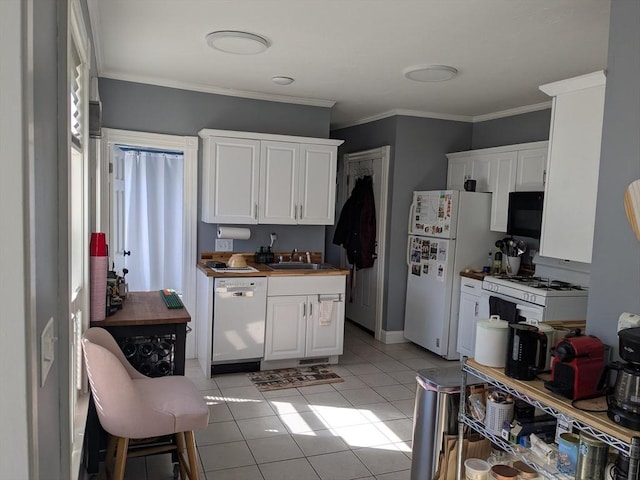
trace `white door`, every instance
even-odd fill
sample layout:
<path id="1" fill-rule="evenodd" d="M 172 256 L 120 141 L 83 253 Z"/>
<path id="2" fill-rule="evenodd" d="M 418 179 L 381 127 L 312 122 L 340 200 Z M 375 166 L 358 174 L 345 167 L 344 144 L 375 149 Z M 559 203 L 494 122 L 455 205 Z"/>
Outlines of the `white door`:
<path id="1" fill-rule="evenodd" d="M 110 252 L 117 272 L 122 272 L 126 265 L 124 237 L 125 237 L 125 228 L 124 224 L 125 216 L 125 179 L 124 152 L 118 147 L 114 145 L 111 149 L 112 161 L 111 159 L 112 171 L 111 179 L 112 185 L 111 196 L 110 221 L 111 227 Z"/>
<path id="2" fill-rule="evenodd" d="M 197 257 L 196 241 L 197 225 L 197 188 L 198 142 L 196 137 L 177 136 L 119 130 L 104 128 L 101 143 L 101 170 L 104 174 L 101 178 L 101 190 L 110 193 L 111 199 L 104 204 L 109 205 L 109 224 L 106 230 L 109 246 L 110 262 L 116 263 L 117 258 L 114 254 L 117 236 L 124 239 L 124 233 L 114 233 L 114 223 L 122 223 L 113 219 L 119 215 L 114 208 L 113 196 L 118 184 L 127 179 L 125 174 L 116 180 L 118 167 L 113 164 L 111 173 L 108 173 L 108 165 L 116 163 L 113 154 L 117 145 L 124 145 L 145 150 L 172 152 L 181 152 L 183 156 L 182 163 L 182 199 L 172 204 L 180 203 L 182 223 L 178 228 L 173 228 L 181 237 L 181 253 L 177 253 L 176 258 L 182 258 L 182 300 L 192 318 L 196 315 L 196 264 L 193 259 Z M 190 324 L 192 331 L 187 337 L 186 346 L 186 358 L 195 358 L 195 338 L 197 321 Z M 159 255 L 152 254 L 145 256 L 158 263 Z M 178 182 L 170 182 L 175 189 Z M 152 242 L 155 248 L 160 242 Z M 122 249 L 131 250 L 124 244 Z M 131 257 L 127 256 L 125 260 L 129 261 Z M 121 267 L 117 270 L 121 273 Z"/>
<path id="3" fill-rule="evenodd" d="M 382 147 L 374 150 L 345 155 L 344 162 L 346 182 L 344 190 L 345 194 L 343 204 L 349 197 L 358 178 L 368 174 L 372 175 L 376 215 L 376 252 L 378 256 L 372 268 L 356 270 L 347 278 L 346 309 L 346 317 L 354 322 L 375 333 L 376 338 L 380 338 L 382 326 L 382 292 L 384 272 L 384 256 L 386 220 L 387 173 L 390 147 Z M 348 265 L 344 249 L 342 249 L 342 265 Z"/>
<path id="4" fill-rule="evenodd" d="M 462 292 L 460 298 L 459 322 L 458 329 L 458 342 L 457 347 L 460 354 L 465 356 L 474 357 L 475 343 L 476 322 L 478 318 L 480 299 L 480 295 L 477 296 Z"/>

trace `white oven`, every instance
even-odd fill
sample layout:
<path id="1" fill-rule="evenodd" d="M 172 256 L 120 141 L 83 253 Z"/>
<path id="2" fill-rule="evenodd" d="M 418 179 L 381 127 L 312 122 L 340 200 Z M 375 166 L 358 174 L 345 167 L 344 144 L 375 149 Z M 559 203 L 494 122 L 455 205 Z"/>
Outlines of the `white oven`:
<path id="1" fill-rule="evenodd" d="M 516 318 L 522 317 L 540 322 L 545 321 L 572 320 L 582 320 L 586 318 L 588 291 L 585 287 L 538 277 L 493 277 L 489 276 L 484 278 L 482 286 L 481 305 L 485 312 L 490 314 L 489 299 L 495 297 L 516 304 Z"/>
<path id="2" fill-rule="evenodd" d="M 525 301 L 516 299 L 515 298 L 504 294 L 491 292 L 483 289 L 481 293 L 480 307 L 479 308 L 480 318 L 488 318 L 491 312 L 490 311 L 489 301 L 490 297 L 496 297 L 509 302 L 512 302 L 516 304 L 516 318 L 522 319 L 518 321 L 532 321 L 541 322 L 545 320 L 545 307 Z"/>

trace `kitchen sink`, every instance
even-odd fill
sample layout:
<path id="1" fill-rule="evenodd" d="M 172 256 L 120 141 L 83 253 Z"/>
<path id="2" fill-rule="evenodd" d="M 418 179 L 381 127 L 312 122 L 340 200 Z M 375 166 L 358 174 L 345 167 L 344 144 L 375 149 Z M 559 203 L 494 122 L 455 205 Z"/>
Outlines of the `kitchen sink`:
<path id="1" fill-rule="evenodd" d="M 311 263 L 293 262 L 282 262 L 278 263 L 265 264 L 273 270 L 334 270 L 337 268 L 332 265 L 328 264 Z"/>

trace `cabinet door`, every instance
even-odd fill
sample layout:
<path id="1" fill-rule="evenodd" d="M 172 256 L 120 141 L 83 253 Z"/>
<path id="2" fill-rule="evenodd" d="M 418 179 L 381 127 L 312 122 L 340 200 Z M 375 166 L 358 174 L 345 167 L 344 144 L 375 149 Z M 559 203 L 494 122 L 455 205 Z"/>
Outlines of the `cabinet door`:
<path id="1" fill-rule="evenodd" d="M 267 310 L 265 340 L 265 360 L 275 360 L 299 358 L 305 358 L 306 320 L 307 296 L 280 296 L 280 297 L 267 297 Z"/>
<path id="2" fill-rule="evenodd" d="M 254 224 L 258 223 L 257 216 L 259 165 L 260 142 L 246 139 L 215 137 L 208 137 L 204 141 L 202 191 L 202 221 L 210 223 L 229 223 Z"/>
<path id="3" fill-rule="evenodd" d="M 464 184 L 465 180 L 471 177 L 471 161 L 467 158 L 451 158 L 448 162 L 447 189 L 452 190 L 464 190 Z"/>
<path id="4" fill-rule="evenodd" d="M 472 157 L 471 174 L 470 178 L 476 180 L 476 192 L 492 192 L 492 186 L 490 181 L 491 167 L 492 169 L 491 161 L 492 157 L 489 155 L 481 155 Z"/>
<path id="5" fill-rule="evenodd" d="M 458 342 L 457 349 L 461 356 L 474 357 L 475 342 L 476 322 L 478 318 L 480 297 L 463 292 L 460 297 L 460 307 L 458 331 Z"/>
<path id="6" fill-rule="evenodd" d="M 260 194 L 259 217 L 260 223 L 279 224 L 297 224 L 296 214 L 298 193 L 299 159 L 299 145 L 295 143 L 267 141 L 261 141 L 260 173 Z"/>
<path id="7" fill-rule="evenodd" d="M 515 152 L 506 152 L 493 155 L 491 161 L 491 177 L 492 197 L 491 220 L 490 230 L 502 232 L 506 232 L 507 228 L 509 192 L 514 191 L 515 187 L 517 160 L 517 153 Z"/>
<path id="8" fill-rule="evenodd" d="M 548 148 L 539 148 L 535 149 L 518 151 L 517 168 L 517 174 L 516 178 L 515 191 L 543 191 L 546 173 L 546 168 Z"/>
<path id="9" fill-rule="evenodd" d="M 303 144 L 300 147 L 300 159 L 299 190 L 297 206 L 297 223 L 311 225 L 333 225 L 335 213 L 335 199 L 337 156 L 337 148 L 332 146 Z"/>
<path id="10" fill-rule="evenodd" d="M 318 301 L 318 295 L 308 297 L 307 327 L 306 336 L 306 357 L 313 357 L 335 355 L 339 355 L 343 353 L 344 322 L 345 310 L 344 301 L 336 301 L 330 300 Z M 321 317 L 323 309 L 331 309 L 330 314 L 326 314 Z"/>
<path id="11" fill-rule="evenodd" d="M 547 177 L 545 192 L 540 250 L 539 254 L 547 257 L 571 260 L 587 263 L 591 263 L 600 158 L 600 150 L 603 118 L 605 86 L 599 86 L 561 94 L 554 98 Z"/>

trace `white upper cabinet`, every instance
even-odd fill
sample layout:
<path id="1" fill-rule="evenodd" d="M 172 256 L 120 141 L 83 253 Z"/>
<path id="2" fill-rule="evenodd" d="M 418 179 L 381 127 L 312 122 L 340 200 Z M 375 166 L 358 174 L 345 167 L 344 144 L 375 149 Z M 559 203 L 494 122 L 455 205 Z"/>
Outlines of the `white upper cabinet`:
<path id="1" fill-rule="evenodd" d="M 213 136 L 204 138 L 202 205 L 202 221 L 212 223 L 230 223 L 253 224 L 259 223 L 257 215 L 260 142 L 242 138 L 225 138 Z"/>
<path id="2" fill-rule="evenodd" d="M 297 224 L 298 181 L 300 148 L 298 144 L 286 142 L 263 141 L 261 147 L 260 174 L 260 196 L 259 219 L 260 223 L 283 224 Z"/>
<path id="3" fill-rule="evenodd" d="M 517 171 L 515 186 L 515 191 L 543 191 L 545 183 L 548 148 L 546 145 L 545 147 L 529 149 L 529 150 L 518 151 L 517 156 Z"/>
<path id="4" fill-rule="evenodd" d="M 515 186 L 517 173 L 517 152 L 516 151 L 506 152 L 495 153 L 491 161 L 491 188 L 492 194 L 491 221 L 490 230 L 502 232 L 506 232 L 507 228 L 509 193 L 515 190 Z"/>
<path id="5" fill-rule="evenodd" d="M 548 257 L 591 263 L 598 182 L 606 79 L 603 70 L 590 74 L 541 86 L 542 91 L 553 97 L 551 128 L 540 249 L 540 255 Z"/>
<path id="6" fill-rule="evenodd" d="M 335 197 L 337 166 L 337 154 L 336 147 L 324 145 L 301 144 L 300 149 L 299 187 L 297 223 L 318 225 L 323 224 L 330 225 L 334 224 L 335 208 Z"/>
<path id="7" fill-rule="evenodd" d="M 326 225 L 334 222 L 337 157 L 337 148 L 343 141 L 337 140 L 216 130 L 202 130 L 199 135 L 204 139 L 202 201 L 202 221 L 210 223 L 269 224 L 295 224 Z"/>
<path id="8" fill-rule="evenodd" d="M 481 155 L 475 156 L 456 156 L 459 154 L 448 154 L 449 161 L 448 164 L 447 189 L 454 190 L 464 190 L 464 182 L 469 179 L 476 179 L 476 191 L 481 192 L 490 192 L 490 157 Z"/>
<path id="9" fill-rule="evenodd" d="M 516 191 L 542 191 L 544 187 L 548 143 L 547 141 L 529 143 L 504 146 L 447 154 L 448 162 L 448 171 L 447 188 L 463 190 L 464 181 L 470 178 L 476 180 L 476 192 L 492 192 L 492 209 L 490 230 L 495 231 L 506 232 L 507 226 L 509 193 Z"/>

